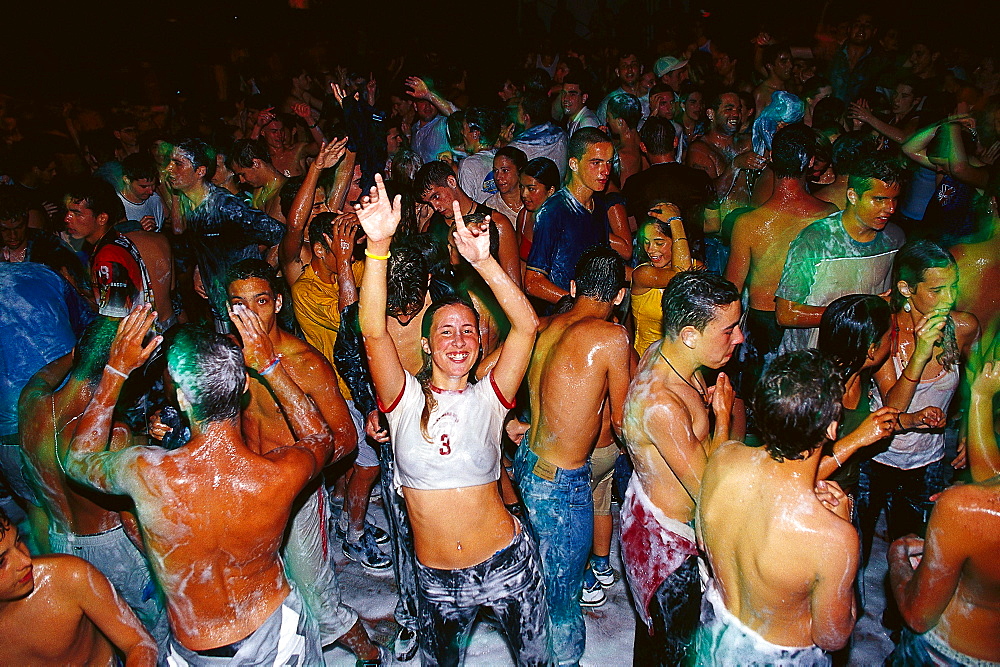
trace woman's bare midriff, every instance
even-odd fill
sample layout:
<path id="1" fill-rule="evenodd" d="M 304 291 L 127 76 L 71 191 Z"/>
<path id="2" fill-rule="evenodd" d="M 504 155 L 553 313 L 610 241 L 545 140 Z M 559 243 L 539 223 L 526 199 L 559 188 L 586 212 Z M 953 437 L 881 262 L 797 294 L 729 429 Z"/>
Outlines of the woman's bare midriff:
<path id="1" fill-rule="evenodd" d="M 461 569 L 480 564 L 510 544 L 517 531 L 516 523 L 503 504 L 496 482 L 476 486 L 441 490 L 420 490 L 407 487 L 402 488 L 413 532 L 416 557 L 426 567 L 438 569 Z"/>

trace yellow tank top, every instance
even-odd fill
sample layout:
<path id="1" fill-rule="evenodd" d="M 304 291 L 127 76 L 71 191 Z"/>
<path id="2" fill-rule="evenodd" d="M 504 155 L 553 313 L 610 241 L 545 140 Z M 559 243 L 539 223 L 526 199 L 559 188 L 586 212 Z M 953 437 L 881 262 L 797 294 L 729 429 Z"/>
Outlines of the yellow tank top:
<path id="1" fill-rule="evenodd" d="M 631 301 L 633 317 L 635 325 L 634 347 L 640 357 L 652 343 L 662 338 L 663 334 L 662 323 L 662 310 L 661 301 L 663 288 L 650 288 L 644 293 L 637 296 L 633 295 Z"/>

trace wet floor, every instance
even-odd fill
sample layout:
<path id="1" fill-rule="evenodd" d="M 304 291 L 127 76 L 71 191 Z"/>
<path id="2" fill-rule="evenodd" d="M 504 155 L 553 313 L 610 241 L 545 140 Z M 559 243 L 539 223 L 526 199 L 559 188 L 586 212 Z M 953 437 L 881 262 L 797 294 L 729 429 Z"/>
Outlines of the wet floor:
<path id="1" fill-rule="evenodd" d="M 587 644 L 581 665 L 606 667 L 631 664 L 635 618 L 624 582 L 619 580 L 608 591 L 608 602 L 600 607 L 586 610 Z M 336 565 L 343 600 L 359 612 L 374 639 L 383 644 L 390 643 L 398 627 L 392 619 L 396 598 L 395 583 L 390 569 L 386 574 L 372 574 L 344 557 L 339 540 L 335 544 Z M 885 602 L 883 580 L 887 570 L 885 557 L 886 545 L 877 535 L 868 569 L 865 573 L 865 611 L 855 627 L 847 663 L 853 667 L 881 665 L 892 649 L 892 644 L 879 622 Z M 470 638 L 465 664 L 471 667 L 500 667 L 514 664 L 503 638 L 487 620 L 477 624 Z M 353 654 L 336 647 L 325 652 L 326 664 L 330 666 L 354 666 Z M 368 518 L 384 527 L 385 519 L 380 506 L 372 502 Z M 616 520 L 612 561 L 616 570 L 621 571 L 617 544 L 618 524 Z M 407 663 L 388 662 L 418 667 L 419 657 Z M 878 528 L 884 531 L 884 522 Z"/>

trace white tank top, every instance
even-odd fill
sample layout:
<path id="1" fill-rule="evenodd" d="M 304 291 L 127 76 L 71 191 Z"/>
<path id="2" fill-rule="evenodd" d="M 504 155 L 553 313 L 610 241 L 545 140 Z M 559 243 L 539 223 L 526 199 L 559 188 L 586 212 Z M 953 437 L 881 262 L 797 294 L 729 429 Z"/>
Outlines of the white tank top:
<path id="1" fill-rule="evenodd" d="M 877 462 L 900 469 L 907 470 L 924 466 L 942 459 L 945 451 L 945 436 L 941 429 L 931 431 L 921 430 L 910 431 L 893 436 L 888 450 L 874 457 Z M 935 406 L 940 408 L 946 413 L 960 381 L 957 365 L 942 369 L 936 377 L 918 383 L 906 412 L 916 412 L 926 407 Z M 901 375 L 905 364 L 893 353 L 892 358 L 897 375 Z M 874 410 L 882 406 L 881 394 L 876 391 L 873 397 Z"/>
<path id="2" fill-rule="evenodd" d="M 478 383 L 468 385 L 463 391 L 447 391 L 432 387 L 437 404 L 429 417 L 427 429 L 431 441 L 424 438 L 420 429 L 420 419 L 425 402 L 420 383 L 406 372 L 403 390 L 392 406 L 378 406 L 386 415 L 390 430 L 396 467 L 393 485 L 397 491 L 402 486 L 423 490 L 441 490 L 482 485 L 499 480 L 501 431 L 506 414 L 514 405 L 506 402 L 494 381 L 492 373 Z"/>

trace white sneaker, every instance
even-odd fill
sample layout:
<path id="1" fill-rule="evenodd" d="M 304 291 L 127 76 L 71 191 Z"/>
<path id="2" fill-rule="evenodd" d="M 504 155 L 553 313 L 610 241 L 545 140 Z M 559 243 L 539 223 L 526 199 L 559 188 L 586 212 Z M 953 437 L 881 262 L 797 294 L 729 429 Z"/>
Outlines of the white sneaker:
<path id="1" fill-rule="evenodd" d="M 591 588 L 584 586 L 581 599 L 581 606 L 586 607 L 598 607 L 604 604 L 607 600 L 607 596 L 599 581 Z"/>

